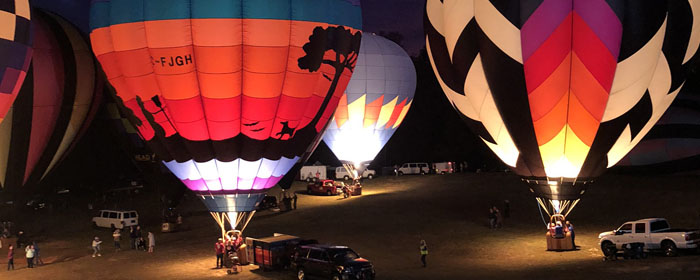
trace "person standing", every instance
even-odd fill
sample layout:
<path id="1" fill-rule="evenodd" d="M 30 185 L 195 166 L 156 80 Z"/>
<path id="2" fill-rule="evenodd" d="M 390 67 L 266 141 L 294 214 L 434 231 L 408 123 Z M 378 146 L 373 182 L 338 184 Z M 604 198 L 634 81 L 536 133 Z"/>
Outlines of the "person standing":
<path id="1" fill-rule="evenodd" d="M 420 242 L 420 249 L 421 261 L 423 265 L 423 267 L 427 267 L 427 260 L 426 260 L 428 253 L 428 249 L 426 241 L 422 239 Z"/>
<path id="2" fill-rule="evenodd" d="M 137 239 L 136 230 L 135 226 L 131 226 L 130 229 L 129 238 L 130 236 L 131 249 L 134 249 L 135 251 L 136 247 Z"/>
<path id="3" fill-rule="evenodd" d="M 136 246 L 137 250 L 139 246 L 139 242 L 144 239 L 143 238 L 140 226 L 138 224 L 135 229 Z M 144 251 L 146 250 L 145 245 L 144 243 L 143 247 Z"/>
<path id="4" fill-rule="evenodd" d="M 216 244 L 215 243 L 216 261 L 216 268 L 222 268 L 223 266 L 223 258 L 225 251 L 225 246 L 222 238 L 219 238 Z"/>
<path id="5" fill-rule="evenodd" d="M 92 257 L 101 256 L 101 245 L 102 241 L 100 241 L 99 237 L 94 237 L 93 241 L 92 242 L 93 253 Z"/>
<path id="6" fill-rule="evenodd" d="M 37 242 L 35 240 L 32 245 L 35 252 L 34 255 L 34 264 L 39 265 L 44 265 L 42 258 L 41 260 L 40 249 Z"/>
<path id="7" fill-rule="evenodd" d="M 112 237 L 113 236 L 115 251 L 117 251 L 117 252 L 121 250 L 120 245 L 121 234 L 121 230 L 120 229 L 116 229 L 113 233 Z"/>
<path id="8" fill-rule="evenodd" d="M 298 197 L 296 193 L 294 193 L 293 200 L 293 209 L 296 210 L 297 208 L 297 203 Z"/>
<path id="9" fill-rule="evenodd" d="M 499 209 L 495 206 L 494 205 L 493 210 L 496 219 L 495 222 L 496 222 L 495 225 L 496 228 L 501 228 L 503 225 L 503 217 L 501 214 Z"/>
<path id="10" fill-rule="evenodd" d="M 33 245 L 27 245 L 25 249 L 25 254 L 27 262 L 28 268 L 33 268 L 35 252 Z"/>
<path id="11" fill-rule="evenodd" d="M 569 232 L 570 232 L 573 248 L 576 249 L 577 247 L 575 243 L 575 235 L 574 228 L 573 224 L 568 221 L 566 221 L 566 226 Z"/>
<path id="12" fill-rule="evenodd" d="M 14 249 L 13 245 L 10 244 L 8 247 L 8 253 L 7 257 L 8 261 L 8 265 L 7 269 L 8 271 L 12 269 L 13 271 L 14 269 Z"/>
<path id="13" fill-rule="evenodd" d="M 496 216 L 494 211 L 493 208 L 489 208 L 489 217 L 488 215 L 489 221 L 489 225 L 490 229 L 494 229 L 496 225 Z"/>
<path id="14" fill-rule="evenodd" d="M 148 251 L 149 253 L 153 253 L 155 245 L 155 237 L 153 233 L 149 231 L 147 236 L 149 245 Z"/>
<path id="15" fill-rule="evenodd" d="M 504 216 L 505 218 L 509 218 L 510 216 L 510 201 L 506 199 L 505 201 L 504 199 Z"/>

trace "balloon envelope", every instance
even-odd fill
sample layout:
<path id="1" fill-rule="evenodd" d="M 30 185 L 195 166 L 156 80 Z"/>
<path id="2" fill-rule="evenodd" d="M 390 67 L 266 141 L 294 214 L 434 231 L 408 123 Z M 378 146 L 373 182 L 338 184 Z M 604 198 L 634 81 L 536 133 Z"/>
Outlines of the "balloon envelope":
<path id="1" fill-rule="evenodd" d="M 97 81 L 94 60 L 87 43 L 75 27 L 58 17 L 35 10 L 32 26 L 34 30 L 34 52 L 27 78 L 18 94 L 18 98 L 0 125 L 0 182 L 4 188 L 15 188 L 31 183 L 38 183 L 63 157 L 70 149 L 90 122 L 97 107 L 96 94 L 101 91 L 101 87 L 95 85 Z"/>
<path id="2" fill-rule="evenodd" d="M 373 160 L 402 122 L 412 103 L 416 85 L 416 73 L 412 60 L 400 46 L 389 40 L 377 35 L 365 33 L 362 40 L 357 64 L 350 81 L 327 130 L 322 138 L 339 160 L 354 163 L 359 163 Z"/>
<path id="3" fill-rule="evenodd" d="M 272 188 L 294 164 L 327 124 L 350 77 L 359 50 L 361 21 L 359 4 L 343 0 L 311 1 L 256 1 L 193 0 L 153 1 L 93 1 L 91 8 L 91 37 L 93 49 L 105 72 L 124 104 L 131 112 L 129 118 L 152 149 L 184 184 L 199 194 L 212 212 L 229 212 L 252 211 L 267 189 Z"/>
<path id="4" fill-rule="evenodd" d="M 696 1 L 599 1 L 579 0 L 557 1 L 448 1 L 428 0 L 426 8 L 425 28 L 428 52 L 439 82 L 448 98 L 486 145 L 530 184 L 531 190 L 541 197 L 569 200 L 578 198 L 583 192 L 586 181 L 597 176 L 617 162 L 641 140 L 672 102 L 685 81 L 683 66 L 696 52 L 700 38 L 699 20 L 700 4 Z"/>
<path id="5" fill-rule="evenodd" d="M 31 10 L 28 0 L 0 0 L 0 18 L 2 18 L 0 25 L 0 123 L 14 101 L 25 78 L 32 54 L 32 45 Z"/>

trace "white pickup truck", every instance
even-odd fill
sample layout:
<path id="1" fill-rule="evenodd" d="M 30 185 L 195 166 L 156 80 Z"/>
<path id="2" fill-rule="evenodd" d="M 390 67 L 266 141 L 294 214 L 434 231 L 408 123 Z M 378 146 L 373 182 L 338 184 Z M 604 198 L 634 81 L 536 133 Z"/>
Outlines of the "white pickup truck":
<path id="1" fill-rule="evenodd" d="M 679 249 L 697 249 L 700 243 L 700 231 L 696 230 L 675 229 L 671 229 L 666 219 L 660 218 L 648 218 L 635 221 L 627 222 L 614 231 L 608 231 L 599 234 L 599 244 L 604 252 L 613 245 L 619 250 L 624 244 L 635 243 L 644 243 L 645 250 L 662 250 L 666 256 L 673 256 L 677 255 Z"/>

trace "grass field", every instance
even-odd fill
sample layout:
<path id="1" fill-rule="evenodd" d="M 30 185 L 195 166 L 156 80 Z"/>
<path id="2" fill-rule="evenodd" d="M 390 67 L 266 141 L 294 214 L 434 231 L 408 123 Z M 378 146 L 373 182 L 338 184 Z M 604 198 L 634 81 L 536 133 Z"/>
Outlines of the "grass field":
<path id="1" fill-rule="evenodd" d="M 635 176 L 607 175 L 599 179 L 588 191 L 570 217 L 576 227 L 578 252 L 549 252 L 545 250 L 544 227 L 534 199 L 515 175 L 504 173 L 468 173 L 462 174 L 384 177 L 365 182 L 364 195 L 351 198 L 299 195 L 299 210 L 283 213 L 264 211 L 257 214 L 246 230 L 247 236 L 262 237 L 278 232 L 316 239 L 322 242 L 349 246 L 374 263 L 378 279 L 662 279 L 700 279 L 700 255 L 692 253 L 670 259 L 656 255 L 644 260 L 604 262 L 597 244 L 597 233 L 618 227 L 625 221 L 649 217 L 666 217 L 674 227 L 700 228 L 700 190 L 697 176 Z M 122 207 L 134 207 L 141 212 L 147 230 L 156 232 L 157 245 L 155 254 L 127 250 L 117 253 L 113 250 L 110 231 L 90 229 L 88 215 L 81 212 L 35 218 L 46 219 L 47 229 L 33 234 L 41 240 L 43 260 L 49 264 L 33 269 L 26 269 L 23 254 L 16 254 L 16 268 L 22 268 L 8 273 L 4 269 L 6 246 L 0 250 L 0 279 L 212 279 L 225 278 L 248 279 L 294 279 L 293 272 L 261 272 L 254 266 L 247 266 L 241 274 L 229 276 L 222 270 L 216 270 L 213 246 L 218 234 L 217 226 L 197 199 L 188 199 L 181 207 L 190 230 L 167 234 L 159 232 L 157 210 L 146 210 L 150 201 L 144 198 Z M 505 199 L 511 200 L 511 215 L 501 230 L 490 230 L 487 225 L 487 210 L 492 204 L 501 208 Z M 105 240 L 103 257 L 91 258 L 90 241 L 95 234 Z M 427 269 L 420 266 L 418 245 L 421 237 L 426 240 L 430 249 Z M 306 184 L 299 182 L 294 185 L 294 191 L 303 192 Z"/>

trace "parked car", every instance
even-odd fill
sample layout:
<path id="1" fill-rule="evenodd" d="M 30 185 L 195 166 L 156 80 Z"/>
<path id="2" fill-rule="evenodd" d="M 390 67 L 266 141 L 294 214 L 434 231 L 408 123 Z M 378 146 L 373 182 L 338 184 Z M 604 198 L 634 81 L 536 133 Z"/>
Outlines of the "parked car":
<path id="1" fill-rule="evenodd" d="M 328 178 L 327 175 L 327 166 L 323 165 L 315 165 L 313 166 L 303 166 L 300 171 L 300 180 L 309 182 L 317 180 L 324 180 Z"/>
<path id="2" fill-rule="evenodd" d="M 405 163 L 399 168 L 398 169 L 398 175 L 411 174 L 419 174 L 423 175 L 429 173 L 430 171 L 429 165 L 426 163 Z"/>
<path id="3" fill-rule="evenodd" d="M 340 188 L 335 181 L 331 180 L 321 180 L 323 181 L 310 182 L 307 186 L 307 193 L 309 194 L 332 195 L 337 195 L 342 193 L 342 185 Z"/>
<path id="4" fill-rule="evenodd" d="M 622 249 L 624 244 L 637 243 L 643 243 L 646 251 L 651 250 L 662 250 L 666 256 L 673 256 L 677 255 L 679 249 L 697 249 L 700 242 L 700 231 L 696 230 L 678 229 L 671 229 L 668 222 L 662 218 L 649 218 L 625 223 L 616 230 L 604 232 L 599 234 L 599 244 L 604 253 L 608 253 L 613 247 L 618 250 Z"/>
<path id="5" fill-rule="evenodd" d="M 138 213 L 134 210 L 129 210 L 125 211 L 119 210 L 101 210 L 98 216 L 92 218 L 93 225 L 96 227 L 115 228 L 124 229 L 122 228 L 138 225 Z"/>
<path id="6" fill-rule="evenodd" d="M 349 180 L 353 178 L 353 176 L 348 172 L 346 168 L 342 167 L 336 167 L 335 172 L 335 178 L 338 179 Z M 372 179 L 376 176 L 376 172 L 375 170 L 365 169 L 362 174 L 362 178 Z"/>
<path id="7" fill-rule="evenodd" d="M 376 275 L 372 263 L 368 260 L 361 257 L 351 249 L 345 246 L 337 246 L 314 244 L 296 246 L 292 259 L 292 266 L 297 270 L 297 279 L 303 280 L 312 277 L 316 277 L 324 279 L 366 279 L 370 280 L 375 278 Z"/>
<path id="8" fill-rule="evenodd" d="M 455 171 L 454 166 L 455 166 L 454 162 L 439 162 L 433 164 L 433 169 L 436 174 L 441 174 L 454 173 Z"/>

